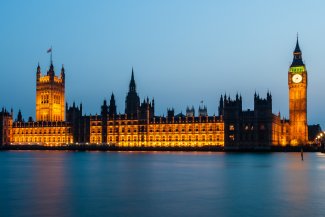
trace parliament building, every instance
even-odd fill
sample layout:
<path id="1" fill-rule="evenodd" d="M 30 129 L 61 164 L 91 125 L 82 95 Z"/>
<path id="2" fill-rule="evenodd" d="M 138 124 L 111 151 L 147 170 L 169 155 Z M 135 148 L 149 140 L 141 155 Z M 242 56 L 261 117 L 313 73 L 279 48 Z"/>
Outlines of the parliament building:
<path id="1" fill-rule="evenodd" d="M 289 102 L 289 120 L 283 118 L 278 114 L 272 114 L 272 96 L 269 91 L 264 97 L 254 93 L 254 110 L 242 110 L 242 96 L 237 95 L 233 98 L 225 94 L 220 96 L 218 111 L 218 115 L 209 116 L 205 106 L 200 106 L 196 115 L 194 107 L 187 107 L 185 114 L 175 114 L 173 107 L 167 110 L 167 116 L 156 116 L 155 111 L 155 101 L 148 98 L 141 100 L 137 92 L 134 72 L 132 68 L 128 92 L 125 101 L 125 114 L 117 114 L 117 111 L 114 94 L 111 95 L 109 102 L 104 99 L 100 115 L 83 115 L 82 104 L 78 105 L 74 103 L 69 106 L 65 101 L 65 70 L 63 65 L 59 76 L 55 75 L 52 59 L 47 74 L 43 76 L 39 64 L 36 70 L 36 120 L 30 118 L 25 122 L 20 109 L 15 120 L 12 113 L 3 108 L 0 114 L 1 123 L 0 128 L 1 144 L 8 144 L 23 145 L 34 144 L 48 146 L 58 146 L 70 144 L 103 144 L 126 147 L 192 147 L 219 146 L 228 149 L 253 148 L 268 148 L 272 146 L 283 146 L 290 145 L 295 146 L 308 144 L 307 105 L 307 71 L 302 59 L 302 55 L 297 37 L 296 46 L 293 53 L 293 60 L 288 72 Z"/>

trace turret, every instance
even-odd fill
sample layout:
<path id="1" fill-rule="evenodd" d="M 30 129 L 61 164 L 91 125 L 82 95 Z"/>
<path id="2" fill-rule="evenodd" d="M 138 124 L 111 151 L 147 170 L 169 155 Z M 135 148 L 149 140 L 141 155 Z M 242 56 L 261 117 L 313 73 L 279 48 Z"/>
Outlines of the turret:
<path id="1" fill-rule="evenodd" d="M 19 109 L 16 121 L 18 122 L 22 122 L 23 120 L 21 110 Z"/>
<path id="2" fill-rule="evenodd" d="M 224 104 L 223 100 L 224 102 L 222 94 L 220 97 L 218 110 L 219 116 L 223 115 Z"/>
<path id="3" fill-rule="evenodd" d="M 193 105 L 190 109 L 187 105 L 186 112 L 186 116 L 189 117 L 194 117 L 195 115 L 195 110 Z"/>
<path id="4" fill-rule="evenodd" d="M 109 109 L 109 115 L 111 116 L 116 115 L 116 107 L 114 94 L 112 93 L 111 95 Z"/>
<path id="5" fill-rule="evenodd" d="M 205 106 L 201 107 L 200 105 L 198 111 L 199 114 L 197 115 L 202 116 L 207 116 L 208 115 L 207 111 L 207 107 Z"/>
<path id="6" fill-rule="evenodd" d="M 51 61 L 50 67 L 47 73 L 48 76 L 50 76 L 50 80 L 52 80 L 53 82 L 55 74 L 54 69 L 53 63 Z"/>
<path id="7" fill-rule="evenodd" d="M 41 74 L 41 69 L 39 63 L 38 63 L 36 76 L 37 82 L 40 80 Z"/>
<path id="8" fill-rule="evenodd" d="M 65 71 L 64 66 L 62 63 L 61 74 L 60 74 L 63 84 L 65 83 Z"/>
<path id="9" fill-rule="evenodd" d="M 82 117 L 82 103 L 80 103 L 80 113 Z"/>
<path id="10" fill-rule="evenodd" d="M 174 117 L 174 109 L 173 108 L 169 109 L 168 107 L 167 112 L 167 117 L 170 118 Z"/>
<path id="11" fill-rule="evenodd" d="M 267 92 L 267 97 L 263 99 L 259 95 L 255 93 L 254 96 L 254 107 L 255 115 L 260 115 L 260 112 L 262 112 L 261 115 L 265 117 L 272 117 L 272 98 L 271 93 Z"/>
<path id="12" fill-rule="evenodd" d="M 101 114 L 104 118 L 105 115 L 107 117 L 108 112 L 108 108 L 106 100 L 105 101 L 104 99 L 103 104 L 101 107 Z"/>
<path id="13" fill-rule="evenodd" d="M 267 100 L 272 102 L 272 97 L 271 92 L 268 91 L 267 94 Z"/>

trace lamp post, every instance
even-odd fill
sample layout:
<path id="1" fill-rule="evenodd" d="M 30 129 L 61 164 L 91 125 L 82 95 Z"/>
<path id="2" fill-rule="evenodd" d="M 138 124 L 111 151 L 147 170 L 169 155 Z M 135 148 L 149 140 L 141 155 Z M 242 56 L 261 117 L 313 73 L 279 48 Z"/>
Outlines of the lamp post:
<path id="1" fill-rule="evenodd" d="M 324 133 L 322 132 L 316 137 L 316 141 L 317 140 L 320 147 L 321 151 L 324 151 L 324 147 L 322 146 L 324 146 L 323 141 L 323 136 L 325 135 L 325 131 Z"/>

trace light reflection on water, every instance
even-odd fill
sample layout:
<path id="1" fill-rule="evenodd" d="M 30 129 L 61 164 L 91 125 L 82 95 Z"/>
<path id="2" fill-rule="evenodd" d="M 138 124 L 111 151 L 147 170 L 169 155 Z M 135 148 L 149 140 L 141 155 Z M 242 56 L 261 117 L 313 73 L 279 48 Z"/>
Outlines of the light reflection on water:
<path id="1" fill-rule="evenodd" d="M 325 159 L 323 154 L 315 153 L 305 153 L 304 161 L 300 161 L 300 153 L 244 154 L 233 153 L 139 152 L 71 152 L 49 151 L 12 151 L 8 152 L 0 152 L 0 216 L 148 216 L 325 216 L 325 190 L 324 186 L 325 174 Z"/>

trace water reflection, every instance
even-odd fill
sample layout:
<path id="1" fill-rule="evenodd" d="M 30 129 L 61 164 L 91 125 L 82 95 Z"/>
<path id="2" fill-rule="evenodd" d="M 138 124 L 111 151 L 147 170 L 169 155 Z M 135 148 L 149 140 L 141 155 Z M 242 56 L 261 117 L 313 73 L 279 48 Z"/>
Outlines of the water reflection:
<path id="1" fill-rule="evenodd" d="M 198 153 L 120 152 L 41 152 L 26 152 L 0 152 L 0 216 L 148 216 L 324 216 L 325 212 L 322 207 L 325 202 L 325 190 L 322 183 L 325 177 L 323 170 L 325 163 L 324 155 L 311 153 L 305 153 L 305 161 L 301 162 L 299 153 L 249 154 Z"/>

